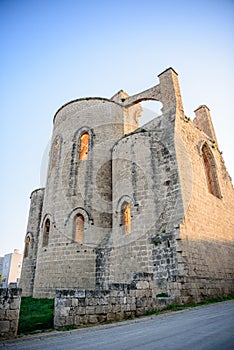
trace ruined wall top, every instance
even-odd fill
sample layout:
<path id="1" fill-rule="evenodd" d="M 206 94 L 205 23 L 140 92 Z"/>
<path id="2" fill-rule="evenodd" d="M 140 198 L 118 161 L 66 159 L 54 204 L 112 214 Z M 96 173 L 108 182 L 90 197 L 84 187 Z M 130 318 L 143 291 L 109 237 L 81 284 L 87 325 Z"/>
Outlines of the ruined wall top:
<path id="1" fill-rule="evenodd" d="M 183 107 L 178 78 L 178 74 L 174 70 L 173 68 L 169 68 L 164 71 L 158 75 L 160 83 L 159 84 L 148 89 L 144 91 L 134 95 L 126 98 L 124 101 L 122 100 L 124 107 L 129 107 L 134 104 L 147 100 L 154 100 L 159 101 L 163 104 L 162 111 L 163 112 L 167 111 L 173 107 L 175 107 L 177 111 L 181 114 L 184 112 Z"/>
<path id="2" fill-rule="evenodd" d="M 217 144 L 217 140 L 213 125 L 210 114 L 210 112 L 209 108 L 205 105 L 201 105 L 194 111 L 196 116 L 193 121 L 193 123 L 196 127 L 200 129 L 210 138 Z"/>
<path id="3" fill-rule="evenodd" d="M 144 91 L 134 95 L 130 96 L 123 90 L 118 91 L 114 96 L 109 99 L 105 98 L 97 97 L 89 97 L 77 99 L 69 102 L 60 107 L 55 114 L 53 121 L 55 123 L 56 118 L 58 114 L 72 104 L 81 102 L 86 101 L 103 100 L 103 101 L 115 103 L 123 107 L 128 108 L 142 101 L 151 100 L 155 100 L 161 102 L 163 106 L 162 111 L 163 113 L 168 110 L 174 107 L 179 114 L 183 115 L 184 112 L 183 107 L 178 78 L 178 75 L 173 68 L 170 67 L 158 75 L 159 81 L 160 83 Z"/>

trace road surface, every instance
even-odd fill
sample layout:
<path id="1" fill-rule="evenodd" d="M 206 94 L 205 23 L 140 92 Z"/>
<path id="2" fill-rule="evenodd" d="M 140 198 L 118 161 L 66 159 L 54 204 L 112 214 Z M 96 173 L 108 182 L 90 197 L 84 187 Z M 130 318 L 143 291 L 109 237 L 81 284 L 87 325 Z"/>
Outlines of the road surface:
<path id="1" fill-rule="evenodd" d="M 177 312 L 145 317 L 143 318 L 112 324 L 74 330 L 67 332 L 55 332 L 28 337 L 18 340 L 7 341 L 0 343 L 0 348 L 6 349 L 29 350 L 117 350 L 133 350 L 137 349 L 144 350 L 225 350 L 234 350 L 234 301 L 230 301 L 193 308 Z"/>

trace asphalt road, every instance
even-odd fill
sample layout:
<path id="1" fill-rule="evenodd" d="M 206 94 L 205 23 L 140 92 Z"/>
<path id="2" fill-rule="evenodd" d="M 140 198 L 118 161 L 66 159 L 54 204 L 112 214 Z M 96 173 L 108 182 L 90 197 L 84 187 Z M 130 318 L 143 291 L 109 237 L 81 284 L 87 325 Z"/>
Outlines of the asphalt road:
<path id="1" fill-rule="evenodd" d="M 130 350 L 134 349 L 147 350 L 177 350 L 234 350 L 234 301 L 229 301 L 190 309 L 178 312 L 149 317 L 123 322 L 113 324 L 75 330 L 68 332 L 62 332 L 39 335 L 18 340 L 11 341 L 7 341 L 0 343 L 0 348 L 9 349 L 26 350 L 101 350 Z"/>

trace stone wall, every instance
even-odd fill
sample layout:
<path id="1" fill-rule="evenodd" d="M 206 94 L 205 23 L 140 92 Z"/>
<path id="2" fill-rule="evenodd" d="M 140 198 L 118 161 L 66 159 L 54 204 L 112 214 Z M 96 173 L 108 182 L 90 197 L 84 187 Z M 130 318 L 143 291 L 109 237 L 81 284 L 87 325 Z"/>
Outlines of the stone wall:
<path id="1" fill-rule="evenodd" d="M 14 289 L 0 288 L 0 336 L 5 337 L 12 337 L 16 336 L 18 327 L 19 312 L 20 308 L 21 294 L 21 289 Z"/>
<path id="2" fill-rule="evenodd" d="M 56 328 L 72 325 L 78 326 L 88 324 L 92 324 L 111 321 L 117 321 L 144 315 L 147 313 L 147 310 L 158 310 L 173 302 L 173 299 L 169 298 L 162 298 L 154 296 L 153 281 L 153 274 L 147 273 L 134 273 L 132 281 L 130 284 L 118 283 L 110 284 L 108 290 L 72 290 L 62 289 L 56 291 L 54 322 L 55 329 Z"/>
<path id="3" fill-rule="evenodd" d="M 44 195 L 44 188 L 40 188 L 32 192 L 30 197 L 31 201 L 26 234 L 25 239 L 25 243 L 24 256 L 21 274 L 20 281 L 20 288 L 22 288 L 22 296 L 31 296 L 33 293 L 34 282 L 36 266 L 37 259 L 38 243 L 43 203 Z"/>
<path id="4" fill-rule="evenodd" d="M 176 125 L 175 142 L 185 214 L 180 226 L 181 253 L 180 260 L 182 265 L 184 265 L 184 271 L 183 275 L 177 278 L 178 285 L 180 285 L 181 293 L 187 300 L 191 299 L 197 301 L 219 295 L 222 296 L 229 295 L 234 293 L 234 271 L 233 267 L 234 253 L 234 191 L 230 177 L 226 169 L 222 154 L 217 143 L 216 138 L 210 116 L 209 109 L 202 105 L 196 112 L 195 124 L 187 117 L 177 118 Z M 202 154 L 202 147 L 205 143 L 210 152 L 214 170 L 217 174 L 217 183 L 220 189 L 221 196 L 217 196 L 210 192 Z"/>
<path id="5" fill-rule="evenodd" d="M 178 229 L 184 213 L 174 142 L 174 125 L 177 111 L 173 108 L 160 116 L 118 141 L 113 148 L 112 154 L 113 178 L 113 213 L 112 248 L 110 256 L 110 282 L 127 283 L 131 278 L 131 272 L 135 270 L 154 273 L 154 282 L 158 293 L 165 292 L 171 295 L 178 295 L 178 285 L 174 284 L 176 277 L 181 271 L 177 257 L 177 243 Z M 125 227 L 121 225 L 122 203 L 131 203 L 131 234 L 125 234 Z"/>

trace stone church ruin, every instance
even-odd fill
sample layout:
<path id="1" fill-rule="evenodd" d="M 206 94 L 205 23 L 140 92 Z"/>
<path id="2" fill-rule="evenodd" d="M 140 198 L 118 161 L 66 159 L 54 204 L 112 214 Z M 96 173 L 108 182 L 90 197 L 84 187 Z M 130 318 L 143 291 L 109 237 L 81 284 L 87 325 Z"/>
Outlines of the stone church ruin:
<path id="1" fill-rule="evenodd" d="M 53 131 L 46 187 L 35 190 L 31 195 L 31 203 L 27 228 L 21 281 L 22 295 L 38 298 L 51 298 L 64 296 L 63 289 L 69 290 L 64 297 L 79 298 L 88 298 L 88 291 L 93 291 L 92 298 L 98 295 L 105 299 L 113 297 L 113 290 L 121 291 L 121 297 L 137 297 L 137 291 L 148 300 L 152 308 L 157 296 L 163 295 L 176 302 L 198 301 L 215 296 L 231 295 L 234 291 L 233 279 L 234 201 L 234 190 L 219 148 L 208 107 L 203 105 L 195 110 L 195 117 L 192 122 L 184 113 L 177 73 L 171 67 L 160 74 L 158 85 L 130 97 L 122 90 L 109 99 L 97 97 L 80 98 L 63 105 L 54 116 Z M 161 101 L 162 105 L 162 114 L 139 128 L 138 121 L 142 109 L 140 103 L 147 100 Z"/>

